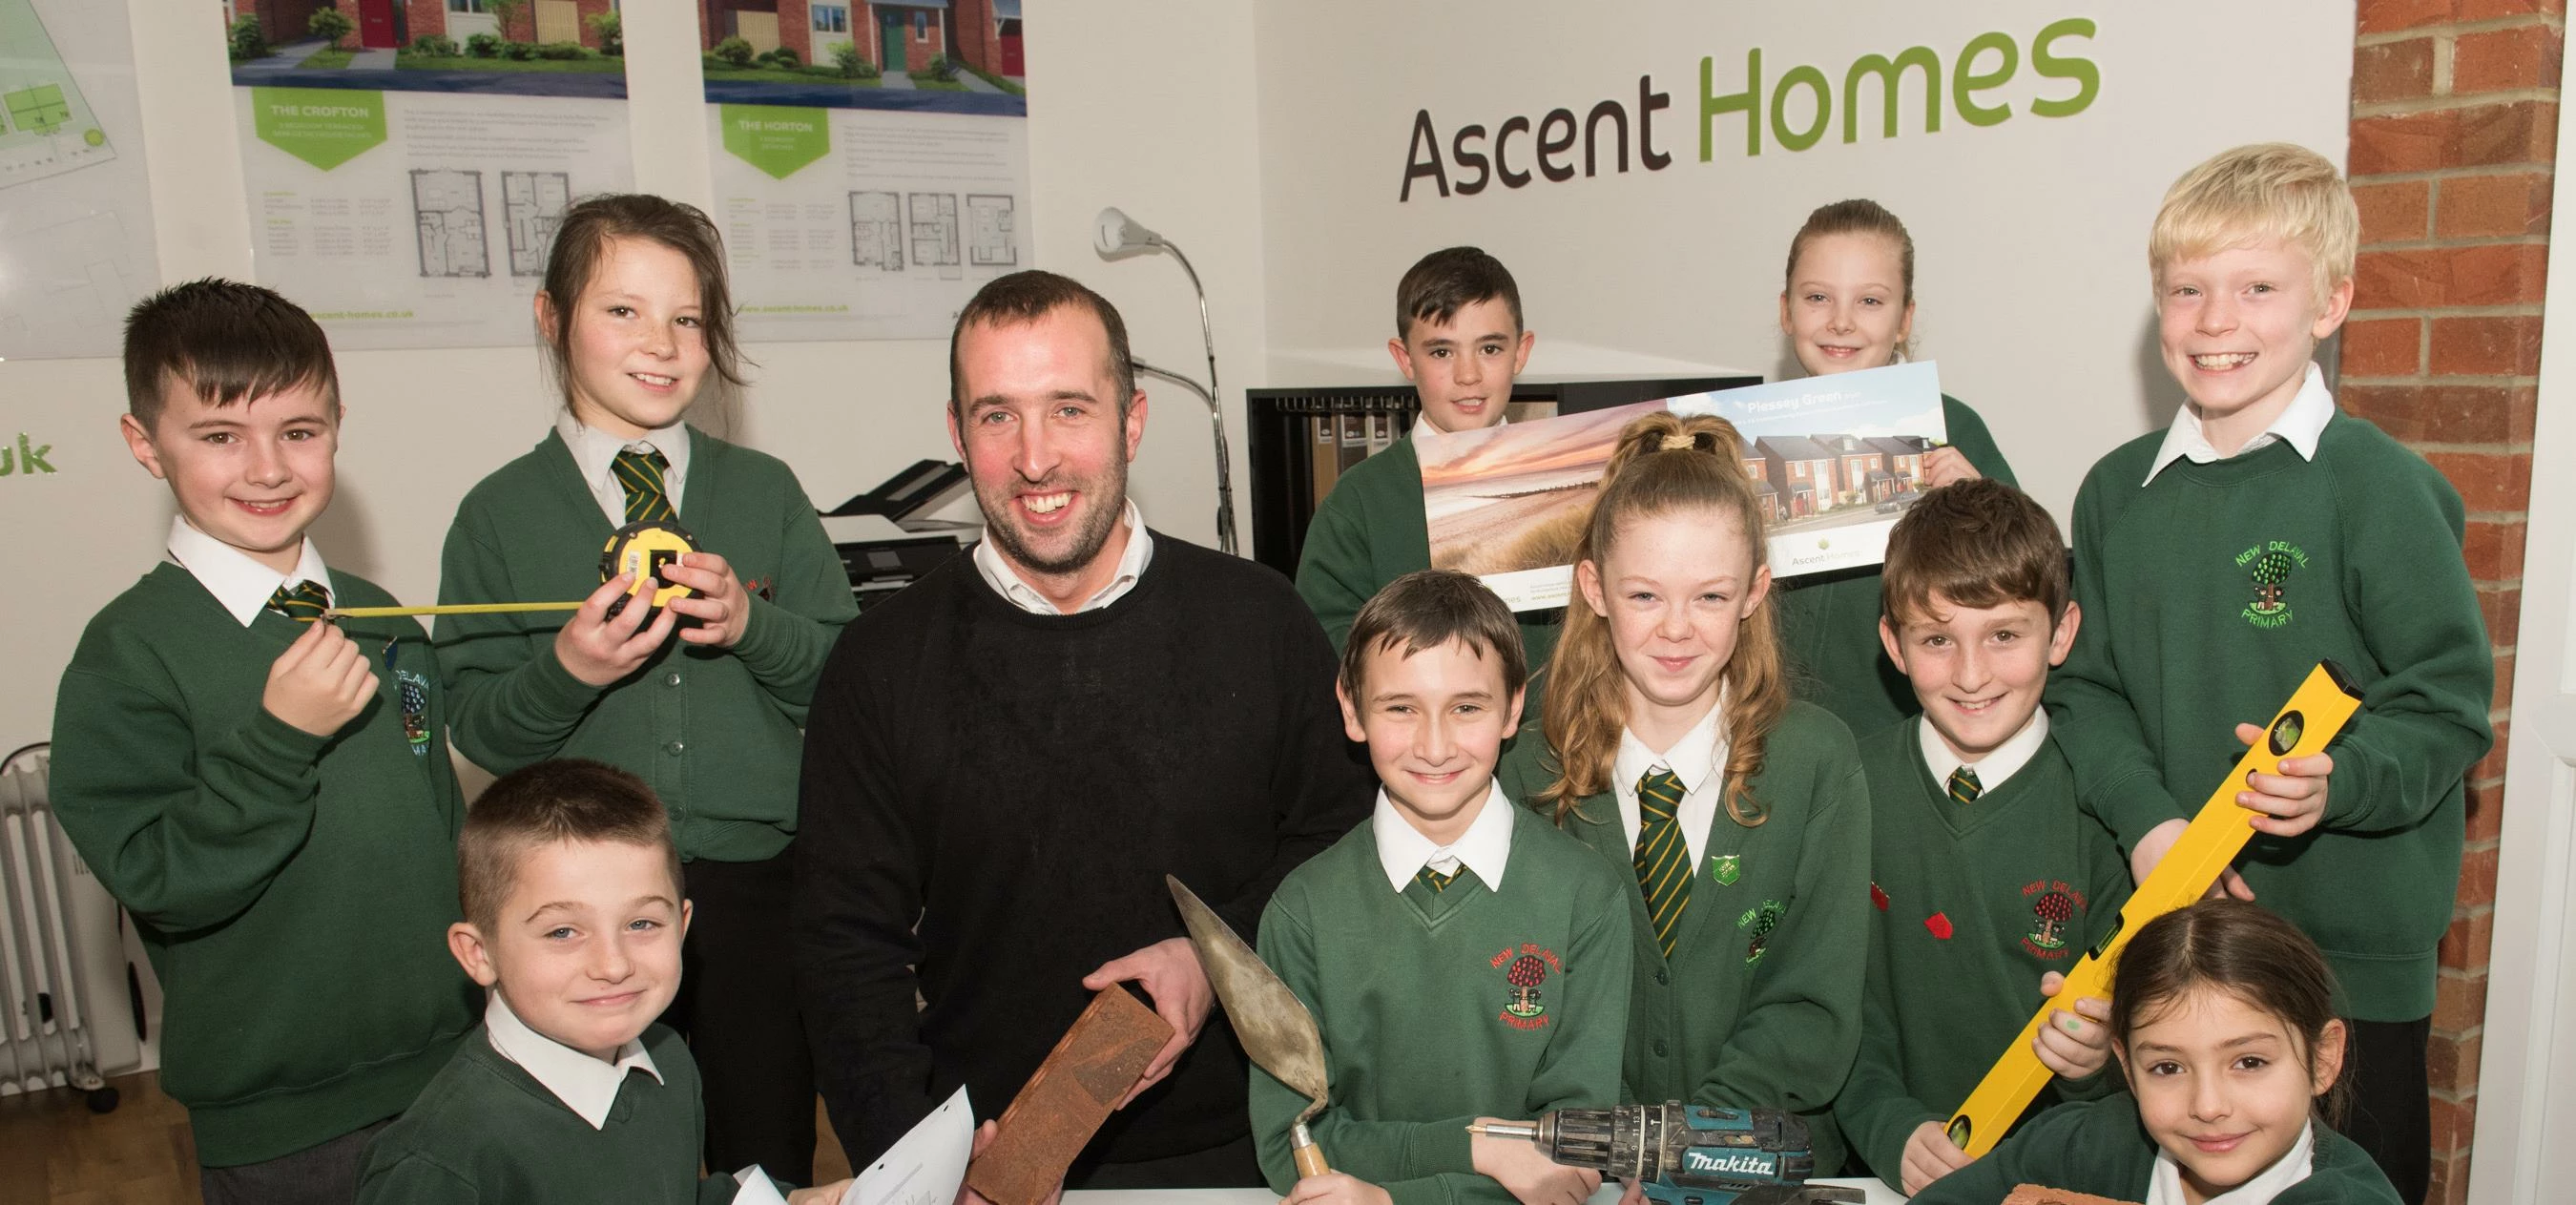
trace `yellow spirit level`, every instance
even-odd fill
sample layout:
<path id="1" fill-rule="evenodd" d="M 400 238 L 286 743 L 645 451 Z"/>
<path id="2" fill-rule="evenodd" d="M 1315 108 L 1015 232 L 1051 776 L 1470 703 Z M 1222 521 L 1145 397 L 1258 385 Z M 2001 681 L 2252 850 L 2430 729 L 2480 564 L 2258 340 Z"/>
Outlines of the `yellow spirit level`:
<path id="1" fill-rule="evenodd" d="M 2252 773 L 2275 773 L 2281 760 L 2318 753 L 2339 734 L 2360 707 L 2360 689 L 2330 660 L 2319 663 L 2202 807 L 2180 838 L 2128 900 L 2110 930 L 2067 972 L 2060 992 L 2041 1006 L 1947 1124 L 1947 1137 L 1971 1157 L 1981 1157 L 1993 1148 L 2053 1075 L 2037 1056 L 2034 1041 L 2051 1011 L 2071 1008 L 2078 998 L 2107 995 L 2114 959 L 2129 937 L 2148 921 L 2203 898 L 2255 831 L 2247 821 L 2253 813 L 2234 801 Z"/>

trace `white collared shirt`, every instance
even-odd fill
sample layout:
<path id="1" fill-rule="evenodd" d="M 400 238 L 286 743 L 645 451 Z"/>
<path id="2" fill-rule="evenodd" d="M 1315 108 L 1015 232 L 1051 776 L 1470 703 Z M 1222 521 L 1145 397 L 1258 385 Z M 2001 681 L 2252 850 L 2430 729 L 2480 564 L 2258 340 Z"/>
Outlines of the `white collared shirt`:
<path id="1" fill-rule="evenodd" d="M 1378 794 L 1370 822 L 1382 868 L 1392 888 L 1400 894 L 1425 866 L 1443 875 L 1454 875 L 1461 866 L 1473 871 L 1489 890 L 1500 890 L 1511 849 L 1515 808 L 1496 780 L 1491 785 L 1479 811 L 1458 840 L 1446 846 L 1436 845 L 1397 810 L 1383 788 Z"/>
<path id="2" fill-rule="evenodd" d="M 1675 812 L 1694 868 L 1705 853 L 1710 830 L 1724 794 L 1723 772 L 1728 746 L 1721 729 L 1724 706 L 1723 699 L 1664 753 L 1648 749 L 1632 731 L 1623 731 L 1613 770 L 1613 784 L 1630 849 L 1635 848 L 1643 821 L 1636 789 L 1641 779 L 1654 768 L 1669 768 L 1682 783 L 1686 794 Z"/>
<path id="3" fill-rule="evenodd" d="M 2290 1187 L 2308 1178 L 2313 1169 L 2314 1123 L 2310 1121 L 2292 1147 L 2281 1158 L 2237 1188 L 2209 1197 L 2203 1205 L 2265 1205 Z M 2144 1205 L 2186 1205 L 2179 1168 L 2172 1156 L 2159 1149 Z"/>
<path id="4" fill-rule="evenodd" d="M 553 1040 L 527 1026 L 506 1004 L 501 990 L 490 991 L 485 1018 L 488 1041 L 497 1053 L 522 1069 L 596 1130 L 603 1129 L 629 1071 L 639 1069 L 661 1082 L 666 1082 L 638 1037 L 619 1047 L 615 1062 L 606 1062 Z"/>
<path id="5" fill-rule="evenodd" d="M 2302 459 L 2313 460 L 2320 437 L 2337 409 L 2331 392 L 2325 385 L 2320 368 L 2313 361 L 2307 366 L 2304 381 L 2292 400 L 2264 431 L 2249 440 L 2233 455 L 2240 456 L 2262 449 L 2277 441 L 2287 441 Z M 2151 483 L 2166 467 L 2183 458 L 2199 465 L 2233 457 L 2223 456 L 2208 439 L 2201 420 L 2187 403 L 2177 414 L 2141 486 Z"/>
<path id="6" fill-rule="evenodd" d="M 660 451 L 667 463 L 663 471 L 665 493 L 674 512 L 681 511 L 690 455 L 690 433 L 684 421 L 648 431 L 641 439 L 627 440 L 581 424 L 566 406 L 557 413 L 556 430 L 569 449 L 587 487 L 613 527 L 625 525 L 626 492 L 614 473 L 615 458 L 623 451 Z"/>
<path id="7" fill-rule="evenodd" d="M 1145 572 L 1152 555 L 1152 539 L 1133 498 L 1126 500 L 1121 519 L 1129 534 L 1112 580 L 1071 611 L 1061 611 L 1056 604 L 1020 577 L 1017 571 L 1004 560 L 993 541 L 989 522 L 972 552 L 973 563 L 988 585 L 1013 605 L 1026 612 L 1044 615 L 1075 614 L 1106 608 L 1129 592 Z"/>
<path id="8" fill-rule="evenodd" d="M 304 538 L 295 572 L 282 576 L 242 551 L 189 525 L 184 516 L 174 516 L 166 547 L 173 560 L 189 571 L 238 622 L 248 628 L 280 587 L 313 581 L 336 596 L 332 581 L 315 542 L 308 536 Z"/>
<path id="9" fill-rule="evenodd" d="M 2034 758 L 2048 737 L 2049 721 L 2045 708 L 2035 708 L 2032 715 L 2016 733 L 1975 763 L 1964 762 L 1949 748 L 1928 718 L 1918 723 L 1918 739 L 1923 758 L 1936 783 L 1946 786 L 1951 774 L 1962 765 L 1969 765 L 1978 775 L 1980 794 L 1996 790 Z"/>

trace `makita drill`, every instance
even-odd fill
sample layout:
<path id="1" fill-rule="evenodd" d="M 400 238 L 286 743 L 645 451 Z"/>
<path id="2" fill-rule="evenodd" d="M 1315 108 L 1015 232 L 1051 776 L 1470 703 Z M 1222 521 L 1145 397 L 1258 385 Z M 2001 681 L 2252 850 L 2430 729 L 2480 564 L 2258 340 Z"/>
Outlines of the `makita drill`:
<path id="1" fill-rule="evenodd" d="M 1782 1110 L 1717 1108 L 1668 1104 L 1560 1109 L 1531 1122 L 1489 1123 L 1475 1129 L 1486 1136 L 1528 1138 L 1552 1161 L 1640 1185 L 1648 1199 L 1660 1205 L 1821 1205 L 1828 1202 L 1862 1203 L 1866 1198 L 1859 1189 L 1805 1184 L 1814 1169 L 1807 1128 L 1797 1116 Z"/>

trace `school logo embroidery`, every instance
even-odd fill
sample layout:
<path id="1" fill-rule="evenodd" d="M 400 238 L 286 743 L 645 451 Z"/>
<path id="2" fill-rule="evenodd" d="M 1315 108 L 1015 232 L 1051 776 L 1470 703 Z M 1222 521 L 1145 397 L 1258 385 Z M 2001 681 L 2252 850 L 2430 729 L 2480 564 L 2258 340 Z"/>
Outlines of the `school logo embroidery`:
<path id="1" fill-rule="evenodd" d="M 415 756 L 427 757 L 430 736 L 427 722 L 428 700 L 428 681 L 424 676 L 407 669 L 395 670 L 401 709 L 401 718 L 406 737 Z"/>
<path id="2" fill-rule="evenodd" d="M 1710 878 L 1719 886 L 1732 886 L 1741 879 L 1740 855 L 1731 853 L 1711 856 Z"/>
<path id="3" fill-rule="evenodd" d="M 1505 1003 L 1497 1019 L 1517 1029 L 1538 1030 L 1549 1024 L 1541 987 L 1552 973 L 1562 975 L 1562 966 L 1555 952 L 1533 943 L 1522 943 L 1517 948 L 1507 947 L 1492 957 L 1489 966 L 1504 972 L 1506 990 Z"/>
<path id="4" fill-rule="evenodd" d="M 2270 629 L 2284 626 L 2292 620 L 2293 612 L 2287 597 L 2287 585 L 2294 572 L 2306 566 L 2308 559 L 2303 550 L 2284 541 L 2270 540 L 2235 554 L 2235 564 L 2249 573 L 2254 599 L 2242 610 L 2242 617 L 2258 628 Z"/>
<path id="5" fill-rule="evenodd" d="M 2033 930 L 2019 940 L 2026 953 L 2044 961 L 2059 961 L 2075 953 L 2070 944 L 2070 928 L 2085 912 L 2087 903 L 2084 893 L 2062 880 L 2043 879 L 2028 884 L 2020 890 L 2021 897 L 2030 903 L 2033 919 Z"/>
<path id="6" fill-rule="evenodd" d="M 1744 963 L 1749 967 L 1757 965 L 1767 952 L 1767 943 L 1785 914 L 1786 904 L 1776 900 L 1766 900 L 1759 905 L 1748 909 L 1738 918 L 1738 929 L 1749 934 Z"/>

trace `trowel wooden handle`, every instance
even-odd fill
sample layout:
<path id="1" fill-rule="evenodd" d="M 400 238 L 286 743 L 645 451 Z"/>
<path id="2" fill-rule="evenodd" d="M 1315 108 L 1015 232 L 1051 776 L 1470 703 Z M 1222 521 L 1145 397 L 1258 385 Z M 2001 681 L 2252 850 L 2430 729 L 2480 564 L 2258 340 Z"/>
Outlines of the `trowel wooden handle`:
<path id="1" fill-rule="evenodd" d="M 1291 1135 L 1292 1153 L 1295 1165 L 1301 1178 L 1327 1174 L 1330 1170 L 1324 1155 L 1305 1124 L 1299 1123 L 1292 1127 Z"/>

